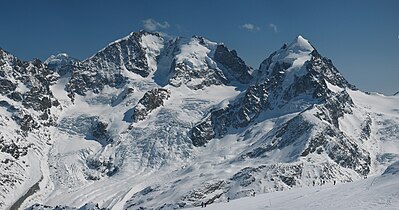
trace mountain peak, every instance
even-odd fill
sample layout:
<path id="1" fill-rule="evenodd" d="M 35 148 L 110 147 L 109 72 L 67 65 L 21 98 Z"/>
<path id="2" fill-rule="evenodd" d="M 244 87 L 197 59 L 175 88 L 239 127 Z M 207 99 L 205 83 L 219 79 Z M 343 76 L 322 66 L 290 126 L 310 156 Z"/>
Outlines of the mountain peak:
<path id="1" fill-rule="evenodd" d="M 79 60 L 70 56 L 66 53 L 60 53 L 56 55 L 52 55 L 44 61 L 44 64 L 46 64 L 48 68 L 57 72 L 58 72 L 59 75 L 62 76 L 72 71 L 72 70 L 74 63 L 78 62 Z"/>
<path id="2" fill-rule="evenodd" d="M 300 35 L 296 37 L 288 47 L 287 49 L 291 50 L 295 52 L 305 51 L 309 51 L 310 52 L 314 50 L 313 46 L 312 46 L 308 40 L 304 38 Z"/>
<path id="3" fill-rule="evenodd" d="M 53 63 L 69 60 L 77 60 L 71 57 L 66 53 L 60 53 L 56 55 L 51 55 L 50 57 L 46 59 L 44 63 L 49 64 L 49 63 Z"/>

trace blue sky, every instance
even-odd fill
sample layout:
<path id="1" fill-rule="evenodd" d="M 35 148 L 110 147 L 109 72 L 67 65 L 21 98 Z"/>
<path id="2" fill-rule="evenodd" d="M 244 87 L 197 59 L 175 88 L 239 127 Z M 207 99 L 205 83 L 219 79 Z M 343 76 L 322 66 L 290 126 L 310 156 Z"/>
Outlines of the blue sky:
<path id="1" fill-rule="evenodd" d="M 363 90 L 380 92 L 390 95 L 399 90 L 399 1 L 394 0 L 368 1 L 354 0 L 330 1 L 325 0 L 293 1 L 281 0 L 277 1 L 255 0 L 240 1 L 230 0 L 172 0 L 146 1 L 120 0 L 109 1 L 101 0 L 44 0 L 30 1 L 15 0 L 1 2 L 0 47 L 25 60 L 29 60 L 35 57 L 43 60 L 52 54 L 66 52 L 72 56 L 81 59 L 87 58 L 112 41 L 144 28 L 158 30 L 173 35 L 189 36 L 194 35 L 201 35 L 211 40 L 225 43 L 229 48 L 236 49 L 239 55 L 249 64 L 255 68 L 271 53 L 300 34 L 309 40 L 321 54 L 333 60 L 334 64 L 349 81 Z"/>

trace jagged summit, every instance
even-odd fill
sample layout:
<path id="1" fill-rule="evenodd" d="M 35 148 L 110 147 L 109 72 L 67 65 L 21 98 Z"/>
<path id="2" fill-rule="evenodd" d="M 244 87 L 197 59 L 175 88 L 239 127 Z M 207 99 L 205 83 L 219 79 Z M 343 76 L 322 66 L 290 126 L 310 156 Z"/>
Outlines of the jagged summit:
<path id="1" fill-rule="evenodd" d="M 137 37 L 139 37 L 147 35 L 151 35 L 160 37 L 162 36 L 160 33 L 156 32 L 150 32 L 145 30 L 141 30 L 139 31 L 134 31 L 127 35 L 121 38 L 115 40 L 111 42 L 105 47 L 100 50 L 92 56 L 87 59 L 89 59 L 96 55 L 97 54 L 103 51 L 109 47 L 122 42 L 126 41 L 130 39 L 134 39 L 133 40 L 137 39 Z"/>
<path id="2" fill-rule="evenodd" d="M 78 59 L 71 57 L 66 53 L 64 51 L 63 53 L 59 53 L 56 55 L 52 55 L 43 62 L 46 64 L 53 63 L 57 63 L 66 61 L 71 60 L 78 60 Z"/>
<path id="3" fill-rule="evenodd" d="M 61 76 L 63 76 L 72 72 L 75 65 L 79 62 L 81 62 L 79 60 L 70 56 L 66 53 L 60 53 L 56 55 L 52 55 L 44 61 L 44 63 L 49 69 L 54 71 L 58 73 Z"/>
<path id="4" fill-rule="evenodd" d="M 216 85 L 227 85 L 233 81 L 237 81 L 244 84 L 248 84 L 253 77 L 249 74 L 252 70 L 237 54 L 236 52 L 228 49 L 225 45 L 208 40 L 200 36 L 193 36 L 190 38 L 179 38 L 173 48 L 176 49 L 172 59 L 172 62 L 169 83 L 175 86 L 185 85 L 192 89 L 200 89 L 207 86 Z"/>
<path id="5" fill-rule="evenodd" d="M 284 83 L 283 88 L 288 86 L 301 78 L 306 78 L 309 80 L 313 80 L 317 78 L 317 81 L 323 82 L 324 78 L 328 82 L 341 88 L 347 88 L 356 89 L 356 87 L 348 82 L 346 80 L 340 73 L 333 64 L 331 60 L 320 55 L 313 45 L 311 45 L 309 41 L 298 35 L 289 45 L 285 45 L 280 49 L 271 54 L 269 57 L 262 62 L 259 68 L 257 82 L 261 83 L 267 80 L 276 80 Z"/>
<path id="6" fill-rule="evenodd" d="M 251 85 L 242 95 L 238 97 L 227 106 L 220 110 L 214 110 L 204 119 L 193 128 L 192 133 L 193 142 L 195 146 L 202 146 L 209 140 L 216 137 L 223 137 L 228 131 L 230 127 L 235 128 L 246 127 L 256 120 L 263 113 L 271 113 L 279 115 L 295 112 L 300 112 L 316 104 L 323 103 L 335 94 L 345 90 L 345 88 L 349 88 L 354 89 L 354 86 L 347 82 L 334 66 L 330 60 L 321 56 L 310 44 L 307 40 L 299 35 L 292 43 L 280 49 L 273 53 L 266 59 L 261 64 L 256 83 Z M 343 104 L 351 104 L 351 100 L 343 92 L 342 101 Z"/>
<path id="7" fill-rule="evenodd" d="M 222 45 L 200 36 L 193 36 L 189 38 L 181 37 L 172 38 L 168 35 L 143 31 L 134 32 L 123 38 L 115 41 L 110 44 L 91 57 L 83 61 L 76 64 L 71 79 L 66 87 L 71 96 L 75 94 L 84 95 L 87 91 L 91 90 L 96 93 L 100 92 L 106 85 L 119 88 L 123 87 L 134 75 L 138 75 L 149 80 L 154 80 L 157 84 L 162 86 L 171 85 L 176 87 L 185 86 L 191 89 L 200 89 L 214 85 L 227 85 L 235 81 L 244 84 L 248 84 L 252 79 L 250 73 L 252 70 L 235 52 Z"/>
<path id="8" fill-rule="evenodd" d="M 290 44 L 284 44 L 283 47 L 273 53 L 266 59 L 262 62 L 259 68 L 260 78 L 261 81 L 271 76 L 270 74 L 278 72 L 282 73 L 283 72 L 297 74 L 303 74 L 303 72 L 300 72 L 305 62 L 311 60 L 311 53 L 315 50 L 313 46 L 309 43 L 309 41 L 305 39 L 301 36 L 297 36 Z"/>
<path id="9" fill-rule="evenodd" d="M 314 50 L 313 46 L 312 46 L 308 40 L 304 38 L 300 35 L 293 40 L 291 44 L 289 44 L 287 48 L 290 50 L 292 50 L 294 52 L 299 52 L 301 51 L 306 52 L 304 51 L 310 52 Z"/>
<path id="10" fill-rule="evenodd" d="M 13 55 L 7 51 L 1 48 L 0 49 L 0 60 L 4 61 L 4 63 L 0 63 L 0 66 L 3 66 L 9 62 L 12 62 L 12 60 L 20 60 L 18 59 Z"/>

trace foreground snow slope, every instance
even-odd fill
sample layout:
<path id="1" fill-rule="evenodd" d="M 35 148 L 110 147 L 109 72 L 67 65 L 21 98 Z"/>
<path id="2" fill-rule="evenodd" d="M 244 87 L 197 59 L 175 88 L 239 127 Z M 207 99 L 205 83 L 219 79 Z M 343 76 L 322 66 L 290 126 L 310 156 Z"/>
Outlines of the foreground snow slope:
<path id="1" fill-rule="evenodd" d="M 213 210 L 244 209 L 249 210 L 272 209 L 399 209 L 399 176 L 380 176 L 378 177 L 372 177 L 365 180 L 349 183 L 328 184 L 318 187 L 306 187 L 298 189 L 256 195 L 255 197 L 248 197 L 227 202 L 212 204 L 206 207 L 207 210 Z M 199 209 L 200 207 L 187 209 L 190 210 Z"/>

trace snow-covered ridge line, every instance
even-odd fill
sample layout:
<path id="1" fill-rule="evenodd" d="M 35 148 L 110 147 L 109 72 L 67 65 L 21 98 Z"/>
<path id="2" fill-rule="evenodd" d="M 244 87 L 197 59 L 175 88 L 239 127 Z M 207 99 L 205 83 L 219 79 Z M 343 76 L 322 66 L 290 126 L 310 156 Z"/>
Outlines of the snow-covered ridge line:
<path id="1" fill-rule="evenodd" d="M 394 96 L 388 97 L 378 94 L 366 94 L 358 90 L 343 77 L 328 58 L 321 56 L 310 42 L 301 36 L 296 37 L 291 44 L 285 45 L 263 61 L 259 70 L 254 71 L 232 50 L 223 44 L 210 41 L 203 37 L 176 38 L 140 31 L 115 41 L 88 59 L 80 61 L 63 54 L 53 57 L 43 64 L 39 61 L 23 62 L 7 53 L 0 53 L 0 150 L 2 177 L 7 177 L 7 184 L 0 186 L 0 204 L 4 207 L 10 206 L 43 176 L 39 191 L 28 197 L 22 205 L 28 207 L 36 203 L 52 206 L 123 209 L 156 208 L 182 208 L 200 206 L 202 202 L 209 204 L 246 197 L 256 193 L 286 190 L 309 189 L 321 185 L 362 180 L 366 177 L 378 175 L 399 158 L 398 137 L 399 125 L 398 98 Z M 36 204 L 33 208 L 46 208 Z"/>

